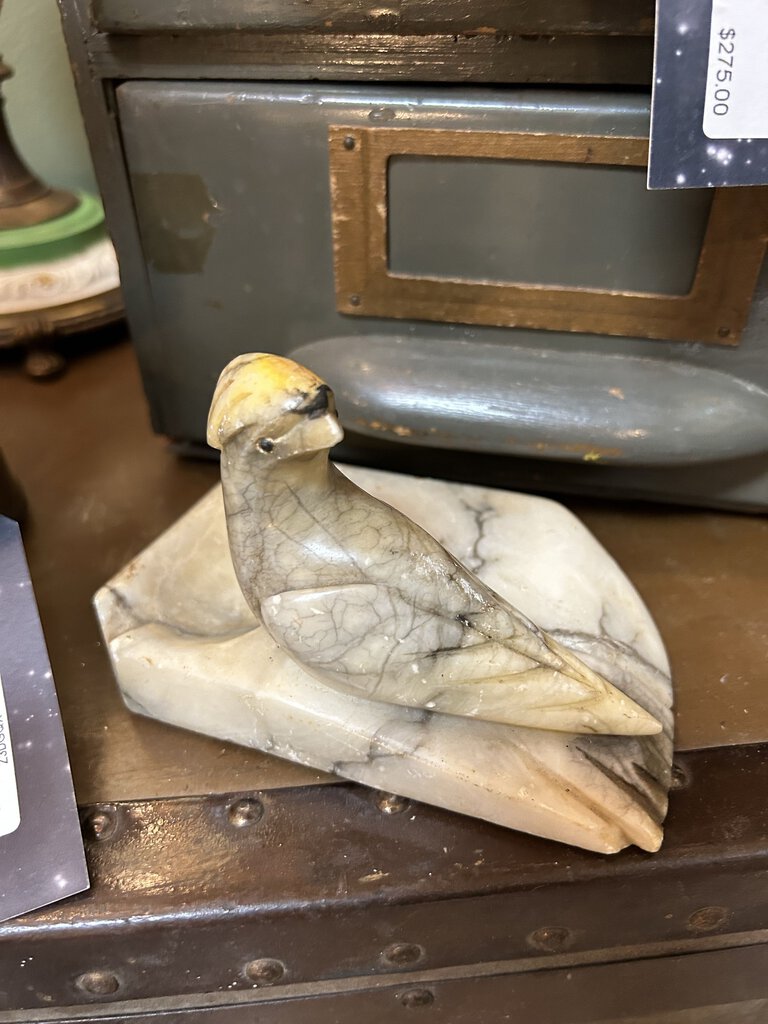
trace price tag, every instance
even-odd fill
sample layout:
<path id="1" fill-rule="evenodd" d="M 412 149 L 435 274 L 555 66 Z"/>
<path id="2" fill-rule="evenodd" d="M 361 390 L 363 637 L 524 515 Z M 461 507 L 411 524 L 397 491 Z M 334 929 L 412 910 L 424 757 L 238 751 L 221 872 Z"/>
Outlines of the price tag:
<path id="1" fill-rule="evenodd" d="M 704 135 L 713 140 L 768 138 L 768 4 L 763 0 L 714 0 L 710 31 L 709 54 L 703 123 Z"/>
<path id="2" fill-rule="evenodd" d="M 81 832 L 57 698 L 18 525 L 0 515 L 0 922 L 9 919 L 83 891 L 89 885 Z M 3 985 L 0 977 L 0 1005 L 3 1005 Z"/>
<path id="3" fill-rule="evenodd" d="M 2 677 L 0 677 L 0 836 L 4 836 L 16 831 L 20 823 L 20 816 L 17 786 L 8 716 L 2 682 Z"/>
<path id="4" fill-rule="evenodd" d="M 768 0 L 657 0 L 656 39 L 651 120 L 648 188 L 704 188 L 768 184 Z"/>

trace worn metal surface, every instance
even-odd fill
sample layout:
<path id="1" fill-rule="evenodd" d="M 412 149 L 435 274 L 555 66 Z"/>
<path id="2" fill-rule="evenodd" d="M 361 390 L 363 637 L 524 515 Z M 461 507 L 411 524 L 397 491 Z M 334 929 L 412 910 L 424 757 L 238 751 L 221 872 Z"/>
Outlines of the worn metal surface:
<path id="1" fill-rule="evenodd" d="M 607 279 L 573 288 L 535 279 L 527 284 L 510 277 L 506 260 L 497 267 L 493 281 L 478 269 L 453 278 L 427 273 L 406 273 L 392 266 L 389 249 L 389 190 L 391 157 L 439 157 L 465 161 L 468 178 L 459 194 L 468 220 L 475 205 L 495 204 L 503 197 L 506 205 L 535 201 L 539 192 L 523 182 L 518 192 L 505 192 L 501 181 L 485 200 L 471 181 L 474 160 L 493 160 L 498 175 L 501 161 L 529 161 L 534 176 L 536 163 L 643 168 L 647 164 L 647 140 L 612 136 L 331 126 L 328 138 L 337 308 L 345 314 L 727 344 L 737 343 L 748 314 L 768 238 L 768 189 L 720 189 L 715 194 L 691 286 L 679 294 L 660 294 L 660 289 L 619 286 L 611 278 L 612 262 L 608 260 Z M 590 260 L 591 232 L 614 235 L 618 251 L 631 244 L 634 222 L 656 212 L 641 178 L 630 200 L 613 207 L 616 214 L 629 214 L 626 229 L 617 222 L 610 229 L 605 216 L 578 232 L 578 244 Z M 594 187 L 602 192 L 611 186 L 602 175 Z M 663 239 L 657 236 L 657 258 L 665 251 Z M 537 229 L 516 226 L 523 238 Z M 606 266 L 599 266 L 598 278 L 606 279 Z M 463 241 L 457 236 L 453 245 L 460 253 Z"/>
<path id="2" fill-rule="evenodd" d="M 393 977 L 370 977 L 295 986 L 289 991 L 272 989 L 219 996 L 176 997 L 100 1006 L 81 1006 L 0 1015 L 1 1020 L 16 1022 L 109 1020 L 132 1022 L 169 1021 L 173 1024 L 250 1024 L 254 1019 L 267 1024 L 360 1024 L 390 1024 L 408 1010 L 421 1010 L 420 1019 L 449 1024 L 490 1024 L 517 1019 L 553 1024 L 763 1024 L 767 999 L 741 997 L 764 991 L 765 950 L 757 936 L 748 936 L 743 947 L 625 962 L 560 966 L 557 962 L 531 964 L 532 973 L 521 973 L 516 964 L 498 963 Z"/>
<path id="3" fill-rule="evenodd" d="M 732 391 L 768 388 L 768 275 L 760 282 L 740 346 L 694 345 L 551 331 L 472 326 L 339 313 L 334 293 L 327 135 L 330 125 L 344 123 L 355 133 L 394 125 L 425 133 L 448 130 L 471 138 L 473 132 L 620 135 L 645 146 L 647 107 L 644 97 L 476 90 L 447 97 L 445 90 L 266 85 L 129 83 L 118 90 L 124 144 L 134 183 L 133 196 L 153 305 L 134 327 L 157 426 L 177 438 L 194 441 L 203 437 L 209 395 L 222 364 L 240 352 L 261 348 L 286 352 L 325 338 L 345 339 L 347 357 L 366 361 L 369 337 L 407 338 L 414 359 L 427 359 L 443 342 L 504 344 L 547 355 L 554 388 L 574 353 L 626 360 L 626 377 L 642 388 L 642 374 L 635 379 L 633 356 L 645 359 L 654 379 L 707 369 L 723 387 L 723 399 Z M 504 479 L 533 486 L 704 501 L 754 509 L 768 507 L 768 437 L 745 449 L 731 446 L 723 458 L 692 440 L 696 458 L 708 464 L 678 466 L 674 472 L 643 472 L 640 458 L 622 473 L 583 462 L 580 435 L 565 462 L 510 466 Z M 455 375 L 447 360 L 437 358 L 421 403 L 435 412 L 434 430 L 441 431 L 441 399 Z M 609 243 L 621 251 L 632 223 L 642 230 L 644 205 L 601 224 L 602 239 L 594 249 L 604 254 Z M 585 409 L 566 388 L 559 391 L 567 419 L 580 417 L 586 431 L 602 414 L 604 401 Z M 529 425 L 546 451 L 557 425 L 545 410 L 532 406 Z M 355 457 L 372 462 L 388 457 L 366 439 L 349 437 Z M 545 276 L 552 248 L 542 244 L 530 250 L 530 273 Z M 494 197 L 474 193 L 470 172 L 464 177 L 468 208 L 485 204 L 491 217 Z M 479 358 L 465 376 L 467 387 L 481 388 L 489 379 Z M 657 256 L 661 274 L 680 272 L 677 260 L 666 246 Z M 736 312 L 723 302 L 716 333 L 734 328 Z M 417 197 L 408 209 L 416 238 L 421 217 Z M 589 235 L 585 235 L 583 260 L 598 267 Z M 610 272 L 604 262 L 595 285 L 610 288 Z M 367 313 L 365 294 L 354 292 L 360 305 L 348 308 Z M 733 190 L 739 202 L 749 202 L 749 190 Z M 716 418 L 718 402 L 697 414 Z M 206 131 L 207 147 L 195 145 L 199 131 Z M 412 429 L 399 414 L 386 421 Z M 641 421 L 625 425 L 630 430 L 650 429 Z M 369 383 L 387 392 L 389 380 Z M 754 390 L 752 405 L 759 403 L 761 390 Z"/>
<path id="4" fill-rule="evenodd" d="M 655 856 L 629 850 L 613 857 L 598 856 L 421 805 L 407 804 L 396 814 L 382 813 L 375 792 L 351 785 L 287 789 L 182 800 L 158 800 L 94 808 L 84 813 L 92 892 L 7 924 L 0 933 L 0 975 L 3 979 L 3 1010 L 250 990 L 269 981 L 290 998 L 292 986 L 315 982 L 450 970 L 471 976 L 477 965 L 508 963 L 516 973 L 546 969 L 552 956 L 559 969 L 652 958 L 731 948 L 735 969 L 748 948 L 761 943 L 760 962 L 766 963 L 768 807 L 760 795 L 768 789 L 767 747 L 742 747 L 681 755 L 664 848 Z M 685 998 L 697 1005 L 735 997 L 722 979 L 706 996 L 687 982 Z M 744 998 L 768 997 L 768 972 L 756 977 L 752 960 Z M 415 960 L 399 964 L 383 954 L 394 944 L 420 946 Z M 527 983 L 537 1001 L 547 997 L 548 978 L 534 974 Z M 259 813 L 241 820 L 242 798 L 257 802 Z"/>
<path id="5" fill-rule="evenodd" d="M 92 72 L 100 79 L 144 78 L 148 79 L 281 80 L 460 82 L 585 85 L 594 83 L 627 86 L 649 85 L 652 65 L 652 39 L 641 37 L 608 37 L 607 41 L 590 36 L 521 36 L 473 34 L 405 35 L 388 34 L 365 36 L 345 34 L 316 35 L 232 32 L 215 35 L 194 32 L 173 37 L 94 35 L 88 43 Z"/>
<path id="6" fill-rule="evenodd" d="M 520 1019 L 527 1020 L 533 1010 L 545 1024 L 567 1024 L 588 1021 L 594 1024 L 764 1024 L 768 999 L 738 999 L 741 992 L 755 988 L 750 972 L 762 970 L 760 950 L 751 948 L 744 956 L 726 952 L 621 965 L 604 965 L 604 970 L 588 969 L 581 984 L 573 985 L 573 971 L 548 970 L 543 979 L 550 985 L 548 993 L 539 988 L 539 999 L 531 999 L 531 986 L 504 965 L 492 965 L 491 971 L 474 973 L 462 972 L 460 979 L 422 976 L 394 980 L 372 979 L 339 985 L 296 986 L 292 999 L 280 1002 L 276 992 L 251 993 L 245 1000 L 230 995 L 226 1005 L 215 997 L 146 1001 L 109 1007 L 109 1018 L 104 1018 L 104 1008 L 82 1007 L 50 1012 L 38 1017 L 22 1012 L 14 1014 L 13 1021 L 68 1020 L 158 1021 L 205 1021 L 238 1024 L 256 1019 L 273 1024 L 303 1022 L 332 1021 L 336 1024 L 359 1024 L 359 1020 L 388 1023 L 401 1017 L 403 1009 L 431 1008 L 425 1019 L 483 1024 L 514 1020 L 512 1013 L 519 1010 Z M 707 984 L 700 994 L 705 997 L 716 988 L 730 1000 L 706 1006 L 696 1005 L 683 984 L 700 972 L 727 979 Z M 640 996 L 632 1000 L 640 1015 L 625 1008 L 615 986 Z M 596 1021 L 592 1013 L 610 1011 L 612 1019 Z M 489 990 L 478 990 L 487 977 L 493 982 Z M 737 996 L 733 1002 L 726 993 Z"/>
<path id="7" fill-rule="evenodd" d="M 768 445 L 768 392 L 710 369 L 662 363 L 654 359 L 580 352 L 556 353 L 476 341 L 424 340 L 416 346 L 410 337 L 394 338 L 369 335 L 356 346 L 341 338 L 328 338 L 299 347 L 290 355 L 325 379 L 333 381 L 343 422 L 359 435 L 464 452 L 488 452 L 601 465 L 683 467 L 737 457 L 761 456 Z M 437 387 L 435 366 L 441 366 Z"/>
<path id="8" fill-rule="evenodd" d="M 225 152 L 238 140 L 225 165 L 250 169 L 244 193 L 226 194 L 209 171 L 199 174 L 203 150 L 192 142 L 200 136 L 204 87 L 191 92 L 192 109 L 183 110 L 182 93 L 170 87 L 170 117 L 182 127 L 180 140 L 170 125 L 160 129 L 170 140 L 171 166 L 133 167 L 138 173 L 199 175 L 214 201 L 224 194 L 228 203 L 209 215 L 216 234 L 199 280 L 186 296 L 178 278 L 170 286 L 171 304 L 156 301 L 146 267 L 126 172 L 114 91 L 124 78 L 298 79 L 492 81 L 605 82 L 648 81 L 651 64 L 652 5 L 571 3 L 521 4 L 478 3 L 468 11 L 459 4 L 403 3 L 375 10 L 348 3 L 259 5 L 260 31 L 232 31 L 226 26 L 241 26 L 250 9 L 235 2 L 179 8 L 168 3 L 123 5 L 104 0 L 94 8 L 99 19 L 113 19 L 109 34 L 95 28 L 88 0 L 61 0 L 62 15 L 111 230 L 121 263 L 125 301 L 139 353 L 155 427 L 187 442 L 201 438 L 207 394 L 220 362 L 202 367 L 202 386 L 191 381 L 198 360 L 189 347 L 182 356 L 191 390 L 175 399 L 172 367 L 177 364 L 176 339 L 199 325 L 210 339 L 228 332 L 234 343 L 223 357 L 254 346 L 250 320 L 262 324 L 271 346 L 281 333 L 265 314 L 283 301 L 269 274 L 282 260 L 263 243 L 255 250 L 247 214 L 257 195 L 270 196 L 266 209 L 253 209 L 258 221 L 266 224 L 271 211 L 294 210 L 269 237 L 285 237 L 293 254 L 313 250 L 304 265 L 295 264 L 297 278 L 314 281 L 328 295 L 328 272 L 317 270 L 327 258 L 327 197 L 315 194 L 328 173 L 316 139 L 333 119 L 311 112 L 313 87 L 308 87 L 301 114 L 289 85 L 268 89 L 263 121 L 242 118 L 245 94 L 235 85 L 215 118 L 229 126 L 209 152 Z M 768 478 L 764 456 L 714 461 L 706 469 L 682 467 L 675 473 L 602 467 L 599 476 L 586 464 L 559 464 L 556 469 L 523 462 L 510 463 L 501 476 L 516 485 L 614 495 L 659 497 L 743 508 L 765 508 L 768 501 Z M 524 104 L 514 117 L 488 104 L 482 116 L 484 129 L 569 131 L 583 130 L 642 135 L 648 130 L 645 99 L 622 95 L 620 125 L 609 115 L 596 119 L 583 105 L 584 95 L 524 93 Z M 344 106 L 337 90 L 327 88 L 319 106 L 343 114 L 345 123 L 367 124 L 396 119 L 397 124 L 422 127 L 464 127 L 467 116 L 444 90 L 443 103 L 412 105 L 413 92 L 372 87 L 362 96 L 350 86 Z M 768 315 L 763 283 L 737 360 L 707 364 L 765 385 L 765 352 L 760 340 Z M 322 300 L 296 319 L 285 346 L 309 342 L 308 323 L 327 336 L 355 332 L 346 315 L 330 323 Z M 415 453 L 391 452 L 359 436 L 347 446 L 347 456 L 369 461 L 408 460 Z M 219 239 L 231 231 L 227 216 L 237 218 L 223 280 L 213 268 L 222 249 Z M 461 336 L 504 340 L 505 331 L 445 327 Z M 294 125 L 294 144 L 264 129 L 276 122 Z M 660 362 L 681 357 L 658 344 L 653 347 Z M 312 196 L 314 209 L 294 209 L 296 196 Z M 152 137 L 159 110 L 141 115 Z M 307 236 L 297 239 L 288 222 L 307 224 Z M 269 286 L 262 302 L 252 288 L 264 277 Z M 284 159 L 293 176 L 269 174 Z M 273 119 L 282 90 L 290 104 Z M 604 351 L 605 339 L 589 339 L 589 350 Z M 307 242 L 313 234 L 322 242 L 319 257 Z M 518 330 L 515 342 L 540 344 Z M 685 360 L 708 362 L 700 353 L 686 352 Z M 548 345 L 571 345 L 548 334 Z M 430 336 L 430 325 L 421 323 L 417 334 Z M 264 273 L 257 256 L 266 253 Z M 286 308 L 296 309 L 292 294 Z"/>
<path id="9" fill-rule="evenodd" d="M 527 1021 L 531 1010 L 547 1016 L 535 1018 L 561 1024 L 586 1020 L 593 1024 L 764 1024 L 768 999 L 739 999 L 741 993 L 755 989 L 755 973 L 762 969 L 762 950 L 753 945 L 743 952 L 728 950 L 626 964 L 603 964 L 603 970 L 581 968 L 584 985 L 573 985 L 573 970 L 560 970 L 556 958 L 550 958 L 545 973 L 535 978 L 538 998 L 531 999 L 531 986 L 513 965 L 502 963 L 385 978 L 374 977 L 293 986 L 287 1000 L 284 991 L 260 991 L 111 1003 L 108 1007 L 88 1005 L 40 1011 L 17 1011 L 0 1017 L 14 1022 L 63 1021 L 174 1021 L 251 1022 L 257 1013 L 259 1022 L 332 1021 L 336 1024 L 359 1024 L 360 1019 L 389 1022 L 401 1015 L 403 1009 L 432 1008 L 426 1018 L 486 1024 L 513 1019 L 510 1008 Z M 714 973 L 717 980 L 692 995 L 696 974 Z M 621 995 L 626 989 L 634 994 L 641 985 L 648 987 L 628 1010 Z M 729 1002 L 699 1004 L 715 990 Z M 492 984 L 490 990 L 478 991 L 487 978 Z M 608 1010 L 612 1019 L 593 1017 Z M 748 947 L 755 936 L 743 938 Z"/>
<path id="10" fill-rule="evenodd" d="M 309 32 L 407 33 L 462 32 L 489 35 L 503 33 L 517 34 L 610 35 L 649 36 L 653 34 L 654 8 L 652 0 L 549 0 L 535 2 L 528 0 L 471 0 L 392 0 L 382 5 L 355 0 L 316 0 L 311 5 L 302 0 L 262 0 L 257 10 L 246 0 L 219 0 L 214 6 L 205 0 L 187 0 L 182 9 L 171 0 L 93 0 L 93 21 L 102 32 L 125 33 L 252 30 L 267 32 L 294 29 Z"/>
<path id="11" fill-rule="evenodd" d="M 520 3 L 508 4 L 493 0 L 467 4 L 429 0 L 398 0 L 382 5 L 324 1 L 310 5 L 297 1 L 259 3 L 258 10 L 242 0 L 227 0 L 214 6 L 195 0 L 180 8 L 171 2 L 96 0 L 93 13 L 93 27 L 86 38 L 93 71 L 100 76 L 139 77 L 186 77 L 194 67 L 194 77 L 227 78 L 395 79 L 455 81 L 641 84 L 649 82 L 652 58 L 653 6 L 646 0 L 640 4 L 552 0 L 545 4 Z M 91 29 L 84 0 L 67 0 L 61 4 L 65 11 L 77 10 Z"/>

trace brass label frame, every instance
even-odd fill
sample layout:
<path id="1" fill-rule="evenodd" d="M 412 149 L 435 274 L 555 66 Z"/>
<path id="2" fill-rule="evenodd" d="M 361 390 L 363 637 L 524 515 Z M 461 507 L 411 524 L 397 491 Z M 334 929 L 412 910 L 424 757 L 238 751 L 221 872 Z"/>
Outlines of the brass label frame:
<path id="1" fill-rule="evenodd" d="M 676 295 L 434 277 L 392 273 L 388 265 L 387 210 L 387 168 L 391 156 L 464 157 L 640 167 L 647 166 L 648 140 L 644 138 L 563 135 L 435 129 L 331 126 L 329 130 L 330 179 L 337 310 L 344 314 L 433 321 L 731 345 L 739 344 L 768 239 L 768 187 L 716 189 L 691 289 L 686 295 Z"/>

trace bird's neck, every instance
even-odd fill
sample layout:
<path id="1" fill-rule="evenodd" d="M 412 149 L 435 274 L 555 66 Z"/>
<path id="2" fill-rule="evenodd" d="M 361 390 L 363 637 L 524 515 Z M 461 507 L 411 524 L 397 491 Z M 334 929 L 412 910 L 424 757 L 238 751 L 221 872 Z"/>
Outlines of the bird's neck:
<path id="1" fill-rule="evenodd" d="M 252 452 L 225 450 L 222 454 L 221 473 L 230 549 L 235 570 L 242 589 L 253 609 L 264 596 L 279 591 L 284 570 L 282 564 L 285 552 L 274 544 L 275 533 L 289 523 L 304 522 L 309 510 L 323 506 L 332 487 L 331 480 L 336 471 L 329 463 L 327 450 L 307 458 L 278 460 Z"/>
<path id="2" fill-rule="evenodd" d="M 284 500 L 287 494 L 295 493 L 307 496 L 324 494 L 332 488 L 331 479 L 334 469 L 329 461 L 327 449 L 309 455 L 279 460 L 257 453 L 247 455 L 228 446 L 222 453 L 221 474 L 227 508 L 241 507 L 244 503 L 254 510 L 269 514 L 269 510 L 275 500 Z"/>

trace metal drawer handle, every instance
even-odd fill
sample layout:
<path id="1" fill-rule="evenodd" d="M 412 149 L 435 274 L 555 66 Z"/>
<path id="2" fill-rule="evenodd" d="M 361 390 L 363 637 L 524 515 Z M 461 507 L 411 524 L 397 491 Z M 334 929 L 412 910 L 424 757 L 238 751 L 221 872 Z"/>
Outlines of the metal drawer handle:
<path id="1" fill-rule="evenodd" d="M 478 342 L 378 335 L 323 339 L 297 348 L 291 355 L 333 383 L 344 425 L 349 431 L 429 447 L 510 454 L 562 460 L 662 466 L 741 457 L 768 451 L 768 392 L 720 371 L 663 359 L 584 352 L 531 349 Z"/>

